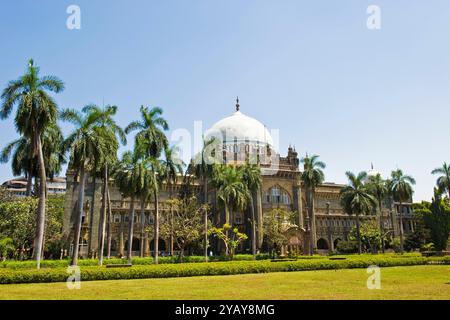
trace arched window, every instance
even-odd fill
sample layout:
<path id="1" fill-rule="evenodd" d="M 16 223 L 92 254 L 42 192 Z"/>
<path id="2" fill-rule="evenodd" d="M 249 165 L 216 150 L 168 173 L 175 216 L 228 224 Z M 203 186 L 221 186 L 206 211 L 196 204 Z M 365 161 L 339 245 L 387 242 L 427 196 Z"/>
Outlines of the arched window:
<path id="1" fill-rule="evenodd" d="M 278 186 L 275 186 L 270 189 L 264 193 L 264 200 L 266 203 L 281 204 L 289 205 L 291 203 L 289 194 Z"/>

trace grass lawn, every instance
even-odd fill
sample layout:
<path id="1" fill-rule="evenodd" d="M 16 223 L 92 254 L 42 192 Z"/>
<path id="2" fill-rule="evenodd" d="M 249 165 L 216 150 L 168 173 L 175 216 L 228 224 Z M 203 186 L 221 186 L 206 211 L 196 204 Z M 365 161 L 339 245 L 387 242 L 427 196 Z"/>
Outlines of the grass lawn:
<path id="1" fill-rule="evenodd" d="M 450 266 L 432 266 L 391 267 L 381 269 L 381 290 L 368 290 L 366 284 L 368 276 L 365 269 L 330 270 L 237 275 L 135 280 L 91 281 L 81 282 L 81 290 L 68 290 L 65 283 L 24 284 L 0 285 L 0 299 L 175 299 L 311 299 L 450 299 Z"/>

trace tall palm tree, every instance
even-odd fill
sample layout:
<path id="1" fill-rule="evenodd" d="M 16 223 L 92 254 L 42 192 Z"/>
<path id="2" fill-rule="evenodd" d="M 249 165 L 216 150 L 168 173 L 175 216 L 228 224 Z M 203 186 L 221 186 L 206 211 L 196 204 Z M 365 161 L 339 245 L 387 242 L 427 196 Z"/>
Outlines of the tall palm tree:
<path id="1" fill-rule="evenodd" d="M 153 190 L 155 200 L 154 204 L 155 208 L 155 217 L 154 222 L 155 226 L 154 231 L 154 261 L 156 265 L 158 263 L 159 249 L 159 213 L 158 194 L 159 190 L 157 181 L 161 181 L 161 176 L 158 176 L 158 173 L 161 169 L 156 160 L 160 157 L 163 150 L 168 147 L 168 140 L 164 132 L 168 130 L 169 128 L 167 121 L 162 116 L 163 110 L 158 107 L 150 108 L 141 106 L 140 110 L 141 116 L 141 120 L 131 122 L 124 130 L 127 134 L 138 129 L 135 139 L 137 145 L 140 153 L 148 157 L 152 158 L 152 168 L 155 179 L 154 180 L 155 182 Z"/>
<path id="2" fill-rule="evenodd" d="M 346 172 L 346 175 L 349 181 L 349 184 L 341 190 L 340 199 L 341 204 L 345 212 L 350 215 L 355 215 L 356 219 L 356 225 L 358 245 L 358 253 L 361 254 L 362 250 L 360 228 L 360 215 L 364 215 L 368 214 L 377 206 L 377 202 L 374 196 L 370 194 L 363 182 L 367 178 L 367 173 L 363 171 L 356 175 L 351 172 Z"/>
<path id="3" fill-rule="evenodd" d="M 55 124 L 57 119 L 58 109 L 56 103 L 49 93 L 59 93 L 64 89 L 64 85 L 62 81 L 56 77 L 52 76 L 47 76 L 39 77 L 39 68 L 35 66 L 33 60 L 30 58 L 27 70 L 23 76 L 16 80 L 10 81 L 7 86 L 3 91 L 1 96 L 2 102 L 0 109 L 0 119 L 5 119 L 9 117 L 15 105 L 17 105 L 17 112 L 15 118 L 15 124 L 19 133 L 31 141 L 31 154 L 37 157 L 40 183 L 39 190 L 39 197 L 37 213 L 37 224 L 34 247 L 34 256 L 37 262 L 37 267 L 39 270 L 43 248 L 45 217 L 46 189 L 46 172 L 42 141 L 42 135 L 49 126 Z"/>
<path id="4" fill-rule="evenodd" d="M 251 200 L 249 201 L 250 205 L 252 220 L 252 249 L 253 259 L 256 260 L 256 251 L 257 247 L 256 240 L 256 223 L 254 202 L 257 194 L 260 190 L 261 184 L 262 183 L 261 170 L 259 166 L 252 164 L 247 163 L 242 167 L 243 175 L 243 179 L 246 184 L 249 191 L 251 195 Z"/>
<path id="5" fill-rule="evenodd" d="M 178 155 L 179 151 L 179 147 L 173 146 L 164 149 L 164 159 L 161 160 L 161 164 L 163 168 L 164 175 L 163 177 L 169 190 L 169 198 L 172 198 L 173 193 L 173 189 L 177 182 L 177 177 L 183 173 L 183 169 L 185 165 Z M 169 249 L 171 256 L 173 253 L 173 248 L 174 242 L 173 235 L 173 231 L 172 229 L 170 235 L 170 239 Z M 173 207 L 171 204 L 170 214 L 169 221 L 173 227 Z"/>
<path id="6" fill-rule="evenodd" d="M 315 193 L 316 187 L 324 182 L 325 176 L 323 171 L 326 167 L 325 163 L 319 160 L 319 155 L 312 155 L 310 158 L 306 153 L 306 156 L 300 160 L 304 165 L 304 170 L 301 175 L 301 178 L 305 186 L 307 194 L 307 200 L 309 212 L 308 212 L 310 223 L 310 254 L 312 255 L 316 249 L 317 245 L 316 240 L 316 232 L 315 209 Z"/>
<path id="7" fill-rule="evenodd" d="M 102 108 L 93 104 L 83 107 L 83 112 L 91 114 L 97 121 L 96 125 L 106 131 L 109 131 L 109 135 L 115 137 L 114 141 L 109 148 L 108 153 L 105 153 L 103 159 L 97 159 L 97 168 L 99 168 L 102 173 L 103 179 L 102 202 L 99 229 L 98 261 L 99 265 L 103 264 L 105 237 L 108 204 L 109 180 L 109 167 L 117 161 L 117 151 L 119 146 L 118 139 L 124 146 L 127 142 L 125 132 L 117 124 L 114 119 L 117 112 L 118 107 L 113 105 L 108 105 Z"/>
<path id="8" fill-rule="evenodd" d="M 132 247 L 134 226 L 135 204 L 135 200 L 136 196 L 139 196 L 139 192 L 144 188 L 146 170 L 144 161 L 140 160 L 140 155 L 136 147 L 133 152 L 128 151 L 124 153 L 120 162 L 119 167 L 115 175 L 115 180 L 123 196 L 130 198 L 130 206 L 128 224 L 128 236 L 127 255 L 128 263 L 132 263 Z"/>
<path id="9" fill-rule="evenodd" d="M 213 137 L 214 138 L 205 139 L 203 136 L 203 144 L 201 152 L 198 154 L 194 160 L 193 167 L 193 171 L 195 176 L 202 181 L 203 189 L 203 203 L 205 206 L 208 202 L 208 182 L 212 175 L 214 162 L 212 160 L 210 156 L 214 151 L 217 145 L 217 140 Z M 204 233 L 205 231 L 204 239 L 205 245 L 204 249 L 205 261 L 208 261 L 208 254 L 207 250 L 208 246 L 208 210 L 205 210 L 204 224 Z"/>
<path id="10" fill-rule="evenodd" d="M 448 165 L 445 161 L 442 166 L 443 167 L 435 168 L 431 173 L 434 175 L 438 174 L 440 175 L 437 180 L 437 186 L 440 191 L 443 192 L 447 191 L 450 199 L 450 165 Z"/>
<path id="11" fill-rule="evenodd" d="M 383 220 L 382 205 L 382 201 L 388 194 L 388 188 L 386 182 L 379 173 L 374 176 L 370 176 L 367 181 L 366 184 L 368 191 L 377 199 L 378 203 L 378 210 L 379 224 L 382 246 L 382 251 L 384 254 L 385 248 L 384 233 Z"/>
<path id="12" fill-rule="evenodd" d="M 79 178 L 78 211 L 76 220 L 72 259 L 72 265 L 77 265 L 78 261 L 79 249 L 84 202 L 85 188 L 87 173 L 93 171 L 100 159 L 104 159 L 110 157 L 111 147 L 116 143 L 116 136 L 109 130 L 107 130 L 103 127 L 98 126 L 99 117 L 100 115 L 89 110 L 84 110 L 81 114 L 78 110 L 66 109 L 61 112 L 60 116 L 62 120 L 70 122 L 75 125 L 75 129 L 67 138 L 64 143 L 64 150 L 70 150 L 70 167 L 76 170 L 76 174 Z"/>
<path id="13" fill-rule="evenodd" d="M 213 169 L 213 182 L 217 190 L 217 196 L 220 203 L 224 206 L 225 212 L 225 223 L 231 226 L 234 224 L 234 219 L 233 210 L 241 211 L 245 209 L 251 198 L 250 192 L 243 180 L 243 172 L 232 165 L 215 165 Z"/>
<path id="14" fill-rule="evenodd" d="M 402 206 L 404 202 L 410 200 L 413 194 L 413 189 L 412 185 L 416 183 L 414 178 L 412 176 L 404 174 L 401 169 L 398 169 L 391 172 L 391 190 L 393 197 L 395 201 L 399 202 L 399 207 L 400 229 L 400 250 L 402 254 L 404 252 L 403 215 L 403 210 Z"/>

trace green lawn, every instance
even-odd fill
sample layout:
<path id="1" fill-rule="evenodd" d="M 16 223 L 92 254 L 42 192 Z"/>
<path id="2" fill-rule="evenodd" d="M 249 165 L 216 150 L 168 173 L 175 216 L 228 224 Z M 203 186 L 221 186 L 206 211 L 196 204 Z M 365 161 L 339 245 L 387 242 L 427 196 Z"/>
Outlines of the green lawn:
<path id="1" fill-rule="evenodd" d="M 222 276 L 211 276 L 179 278 L 131 280 L 97 281 L 82 282 L 80 290 L 68 290 L 65 283 L 24 284 L 12 285 L 0 285 L 0 299 L 450 299 L 450 266 L 432 266 L 421 266 L 381 268 L 381 290 L 368 290 L 366 284 L 368 276 L 365 269 L 330 270 Z"/>

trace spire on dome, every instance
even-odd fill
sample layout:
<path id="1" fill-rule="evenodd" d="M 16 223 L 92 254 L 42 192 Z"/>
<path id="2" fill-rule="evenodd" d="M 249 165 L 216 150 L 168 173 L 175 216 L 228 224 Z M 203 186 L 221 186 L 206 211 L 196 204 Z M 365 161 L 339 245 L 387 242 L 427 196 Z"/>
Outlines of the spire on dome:
<path id="1" fill-rule="evenodd" d="M 374 168 L 373 163 L 371 163 L 371 170 L 375 169 Z"/>
<path id="2" fill-rule="evenodd" d="M 238 96 L 236 99 L 236 111 L 240 111 L 239 98 Z"/>

